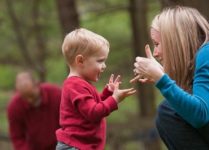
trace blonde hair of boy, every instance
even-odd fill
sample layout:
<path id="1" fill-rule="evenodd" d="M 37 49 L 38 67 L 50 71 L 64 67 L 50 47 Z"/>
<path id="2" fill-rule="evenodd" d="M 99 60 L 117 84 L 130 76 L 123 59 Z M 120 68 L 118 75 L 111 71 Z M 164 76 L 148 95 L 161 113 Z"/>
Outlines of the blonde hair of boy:
<path id="1" fill-rule="evenodd" d="M 176 7 L 163 10 L 159 16 L 159 20 L 161 40 L 161 45 L 163 53 L 163 66 L 165 71 L 171 78 L 175 80 L 177 84 L 185 90 L 191 92 L 192 88 L 194 71 L 195 60 L 195 56 L 199 48 L 204 44 L 209 41 L 209 25 L 207 21 L 195 8 L 177 6 Z"/>
<path id="2" fill-rule="evenodd" d="M 62 46 L 62 52 L 65 57 L 67 61 L 68 65 L 72 65 L 74 63 L 75 59 L 76 56 L 80 54 L 87 57 L 93 55 L 101 49 L 108 49 L 109 51 L 109 42 L 103 37 L 95 33 L 83 28 L 79 28 L 71 32 L 65 36 Z"/>

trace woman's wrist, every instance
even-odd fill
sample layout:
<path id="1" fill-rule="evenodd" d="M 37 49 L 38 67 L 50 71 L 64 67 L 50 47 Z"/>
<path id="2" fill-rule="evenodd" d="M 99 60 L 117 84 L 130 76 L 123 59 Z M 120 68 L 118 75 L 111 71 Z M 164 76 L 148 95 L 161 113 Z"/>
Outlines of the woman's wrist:
<path id="1" fill-rule="evenodd" d="M 164 72 L 160 72 L 157 74 L 156 75 L 154 78 L 155 83 L 156 82 L 160 80 L 165 73 Z"/>

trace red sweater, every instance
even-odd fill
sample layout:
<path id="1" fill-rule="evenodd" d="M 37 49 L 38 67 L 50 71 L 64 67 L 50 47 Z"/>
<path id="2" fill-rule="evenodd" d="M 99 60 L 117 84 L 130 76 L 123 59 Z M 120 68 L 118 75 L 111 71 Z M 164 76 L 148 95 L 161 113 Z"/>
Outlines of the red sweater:
<path id="1" fill-rule="evenodd" d="M 74 146 L 80 150 L 103 150 L 105 145 L 106 137 L 106 124 L 105 117 L 109 115 L 113 111 L 117 109 L 117 104 L 111 95 L 112 95 L 112 92 L 109 92 L 106 87 L 101 95 L 99 94 L 94 86 L 89 83 L 81 78 L 77 77 L 69 77 L 64 83 L 62 93 L 60 113 L 60 122 L 61 128 L 56 131 L 58 141 L 62 142 L 68 145 Z"/>
<path id="2" fill-rule="evenodd" d="M 13 145 L 15 150 L 54 150 L 57 142 L 56 141 L 55 131 L 59 128 L 59 108 L 61 97 L 61 90 L 57 87 L 53 85 L 47 84 L 40 84 L 41 99 L 41 103 L 39 106 L 35 107 L 32 106 L 17 93 L 15 95 L 8 106 L 8 115 L 10 134 Z"/>

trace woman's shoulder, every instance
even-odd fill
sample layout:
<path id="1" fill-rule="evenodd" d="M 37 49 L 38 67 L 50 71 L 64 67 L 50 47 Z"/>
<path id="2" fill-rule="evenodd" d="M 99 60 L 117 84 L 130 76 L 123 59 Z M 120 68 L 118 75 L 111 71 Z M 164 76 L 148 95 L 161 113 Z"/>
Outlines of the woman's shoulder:
<path id="1" fill-rule="evenodd" d="M 198 54 L 207 53 L 209 50 L 209 42 L 208 42 L 204 44 L 199 48 L 198 53 Z"/>
<path id="2" fill-rule="evenodd" d="M 201 68 L 204 68 L 209 66 L 209 58 L 208 60 L 209 56 L 209 42 L 205 43 L 207 44 L 202 45 L 200 49 L 198 51 L 196 55 L 195 62 L 196 66 L 195 64 L 196 68 L 195 66 L 196 70 L 197 70 Z"/>
<path id="3" fill-rule="evenodd" d="M 207 42 L 207 43 L 201 46 L 197 53 L 197 55 L 196 59 L 199 60 L 197 59 L 202 60 L 208 60 L 209 56 L 209 42 Z"/>

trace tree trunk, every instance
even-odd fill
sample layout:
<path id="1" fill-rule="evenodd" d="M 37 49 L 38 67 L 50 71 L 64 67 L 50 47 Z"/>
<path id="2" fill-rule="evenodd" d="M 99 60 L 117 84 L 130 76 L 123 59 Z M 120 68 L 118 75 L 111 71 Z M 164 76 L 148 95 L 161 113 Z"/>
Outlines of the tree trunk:
<path id="1" fill-rule="evenodd" d="M 147 29 L 146 12 L 146 5 L 145 0 L 130 0 L 131 7 L 130 8 L 131 21 L 133 38 L 133 44 L 134 58 L 137 56 L 145 56 L 145 46 L 148 42 L 148 33 Z M 154 89 L 152 85 L 145 84 L 147 85 L 138 84 L 139 88 L 139 94 L 138 96 L 140 100 L 140 115 L 146 117 L 152 117 L 155 113 L 155 109 L 154 100 L 155 102 Z"/>
<path id="2" fill-rule="evenodd" d="M 146 17 L 147 11 L 146 0 L 129 0 L 130 2 L 130 14 L 132 30 L 133 40 L 134 59 L 137 56 L 145 56 L 145 45 L 147 44 L 148 40 L 147 20 L 147 15 Z M 138 94 L 140 114 L 141 118 L 148 118 L 153 119 L 153 117 L 155 113 L 155 100 L 154 89 L 153 85 L 144 84 L 144 85 L 137 83 L 138 87 L 137 87 L 139 92 Z M 153 140 L 152 142 L 150 142 L 149 141 L 144 143 L 147 150 L 156 150 L 160 149 L 160 145 L 159 142 L 154 143 L 154 146 L 149 146 L 147 145 L 152 145 Z M 158 141 L 158 139 L 155 140 Z"/>
<path id="3" fill-rule="evenodd" d="M 57 4 L 59 17 L 61 28 L 63 36 L 63 37 L 68 33 L 74 30 L 74 29 L 79 27 L 80 26 L 79 17 L 76 4 L 76 0 L 57 0 Z M 66 67 L 67 72 L 69 71 L 69 67 L 67 65 Z"/>
<path id="4" fill-rule="evenodd" d="M 57 0 L 57 4 L 59 17 L 60 22 L 62 31 L 63 32 L 63 36 L 67 34 L 69 32 L 79 27 L 79 16 L 77 10 L 76 4 L 76 0 Z"/>
<path id="5" fill-rule="evenodd" d="M 160 1 L 162 8 L 169 6 L 181 5 L 186 6 L 193 7 L 197 9 L 205 16 L 208 21 L 209 19 L 209 13 L 208 8 L 209 4 L 209 0 L 160 0 Z"/>
<path id="6" fill-rule="evenodd" d="M 33 8 L 32 12 L 33 20 L 33 30 L 35 38 L 36 46 L 36 51 L 37 69 L 38 75 L 41 82 L 45 81 L 46 79 L 46 69 L 45 65 L 46 55 L 47 48 L 46 47 L 46 43 L 44 39 L 43 30 L 42 26 L 39 22 L 38 19 L 39 21 L 40 13 L 39 8 L 40 4 L 40 0 L 33 0 Z"/>

